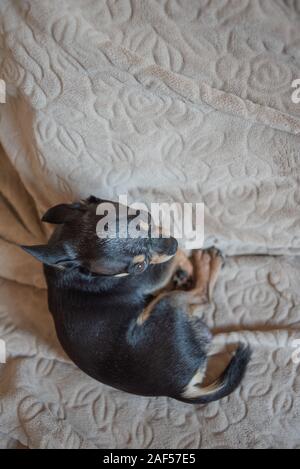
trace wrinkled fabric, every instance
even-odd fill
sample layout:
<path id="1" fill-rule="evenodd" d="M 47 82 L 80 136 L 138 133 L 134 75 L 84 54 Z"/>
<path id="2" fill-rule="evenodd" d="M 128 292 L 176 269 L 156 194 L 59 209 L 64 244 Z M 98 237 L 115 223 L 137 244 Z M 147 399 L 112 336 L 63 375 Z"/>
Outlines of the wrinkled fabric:
<path id="1" fill-rule="evenodd" d="M 118 0 L 15 1 L 1 0 L 0 5 L 0 76 L 7 84 L 6 104 L 0 104 L 0 339 L 6 340 L 7 364 L 0 364 L 0 447 L 56 448 L 241 448 L 300 447 L 300 388 L 297 343 L 299 339 L 300 201 L 300 105 L 292 101 L 292 81 L 300 77 L 300 6 L 297 0 L 248 0 L 211 2 L 207 0 Z M 114 390 L 87 377 L 68 360 L 57 341 L 51 317 L 48 312 L 45 286 L 41 266 L 19 248 L 17 244 L 37 244 L 45 242 L 52 228 L 39 222 L 41 215 L 52 205 L 85 197 L 91 194 L 116 200 L 119 194 L 128 194 L 129 201 L 154 202 L 205 202 L 205 246 L 217 245 L 228 257 L 218 282 L 213 302 L 205 312 L 205 320 L 214 331 L 216 345 L 245 341 L 253 347 L 253 358 L 242 386 L 228 398 L 204 407 L 187 405 L 165 398 L 141 398 Z"/>

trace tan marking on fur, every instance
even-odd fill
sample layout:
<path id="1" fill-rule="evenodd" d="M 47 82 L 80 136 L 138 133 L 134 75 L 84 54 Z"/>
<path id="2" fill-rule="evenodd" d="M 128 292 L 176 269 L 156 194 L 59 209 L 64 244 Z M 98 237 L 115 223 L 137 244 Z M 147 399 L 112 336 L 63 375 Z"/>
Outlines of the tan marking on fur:
<path id="1" fill-rule="evenodd" d="M 156 287 L 149 292 L 155 295 L 159 295 L 163 291 L 161 290 L 167 291 L 171 291 L 173 288 L 172 278 L 174 275 L 177 269 L 181 266 L 180 263 L 185 256 L 186 258 L 186 256 L 182 250 L 178 249 L 174 257 L 169 269 L 166 273 L 165 278 L 161 279 L 160 283 L 155 286 Z"/>
<path id="2" fill-rule="evenodd" d="M 150 264 L 158 264 L 166 262 L 175 256 L 173 255 L 168 255 L 164 254 L 160 255 L 158 254 L 154 254 L 154 256 L 152 256 Z"/>
<path id="3" fill-rule="evenodd" d="M 143 254 L 139 255 L 138 255 L 133 258 L 133 263 L 136 264 L 140 263 L 145 261 L 145 255 Z"/>
<path id="4" fill-rule="evenodd" d="M 207 290 L 209 280 L 210 276 L 210 256 L 208 252 L 202 251 L 196 251 L 193 253 L 193 257 L 195 264 L 195 272 L 196 276 L 195 289 L 198 290 Z"/>
<path id="5" fill-rule="evenodd" d="M 213 269 L 213 273 L 211 276 L 211 252 L 199 250 L 193 252 L 194 269 L 195 279 L 195 286 L 191 291 L 182 292 L 187 306 L 189 306 L 188 311 L 191 315 L 203 316 L 200 308 L 200 306 L 208 302 L 209 286 L 210 281 L 211 278 L 214 286 L 219 269 Z M 172 278 L 178 268 L 179 268 L 182 261 L 186 256 L 184 252 L 179 249 L 176 253 L 173 261 L 164 278 L 148 292 L 155 296 L 157 298 L 164 293 L 171 292 L 173 289 Z M 190 262 L 188 258 L 186 259 Z"/>
<path id="6" fill-rule="evenodd" d="M 195 264 L 195 271 L 196 277 L 195 288 L 190 291 L 191 297 L 191 304 L 199 303 L 200 304 L 207 302 L 211 300 L 213 290 L 219 273 L 222 265 L 222 259 L 220 255 L 217 250 L 201 251 L 194 251 L 193 256 Z"/>
<path id="7" fill-rule="evenodd" d="M 198 250 L 194 251 L 193 255 L 195 275 L 196 279 L 194 288 L 188 292 L 189 298 L 189 303 L 193 305 L 194 304 L 202 304 L 208 302 L 208 289 L 210 270 L 210 255 L 206 252 Z"/>
<path id="8" fill-rule="evenodd" d="M 153 294 L 151 295 L 157 296 L 164 292 L 168 292 L 172 291 L 173 287 L 172 281 L 171 281 L 174 274 L 174 264 L 175 260 L 174 258 L 173 262 L 170 262 L 164 276 L 160 277 L 156 284 L 151 285 L 151 288 L 146 292 L 149 294 Z"/>
<path id="9" fill-rule="evenodd" d="M 219 389 L 222 387 L 222 383 L 218 380 L 205 387 L 200 387 L 200 385 L 190 385 L 191 382 L 188 384 L 181 396 L 187 399 L 191 399 L 196 398 L 214 393 Z"/>
<path id="10" fill-rule="evenodd" d="M 160 294 L 156 297 L 156 298 L 149 303 L 149 304 L 142 312 L 138 317 L 137 319 L 137 323 L 138 325 L 142 325 L 150 316 L 153 310 L 156 305 L 163 297 L 167 295 L 167 293 L 165 292 Z"/>
<path id="11" fill-rule="evenodd" d="M 185 252 L 180 249 L 178 249 L 176 255 L 176 260 L 177 268 L 180 268 L 186 272 L 187 272 L 188 276 L 191 277 L 193 276 L 194 269 L 193 265 L 191 261 L 188 257 Z"/>
<path id="12" fill-rule="evenodd" d="M 201 385 L 205 378 L 205 367 L 202 368 L 204 369 L 198 369 L 197 371 L 185 388 L 182 394 L 183 397 L 187 398 L 191 398 L 199 396 L 199 386 Z"/>

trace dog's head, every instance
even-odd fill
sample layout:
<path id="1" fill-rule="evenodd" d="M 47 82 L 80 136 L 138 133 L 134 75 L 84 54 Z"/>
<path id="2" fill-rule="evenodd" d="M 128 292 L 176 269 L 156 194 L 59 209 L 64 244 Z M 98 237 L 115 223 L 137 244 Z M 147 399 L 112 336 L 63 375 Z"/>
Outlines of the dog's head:
<path id="1" fill-rule="evenodd" d="M 145 212 L 137 217 L 129 214 L 128 208 L 113 202 L 101 200 L 92 196 L 86 200 L 78 203 L 58 205 L 48 210 L 43 217 L 42 221 L 58 225 L 47 245 L 27 246 L 21 247 L 46 265 L 59 269 L 82 269 L 97 275 L 112 276 L 124 276 L 130 274 L 136 275 L 145 271 L 150 264 L 158 264 L 167 261 L 175 255 L 177 248 L 177 242 L 174 237 L 165 238 L 152 235 L 157 228 L 153 226 L 150 214 Z M 109 214 L 108 205 L 116 210 Z"/>

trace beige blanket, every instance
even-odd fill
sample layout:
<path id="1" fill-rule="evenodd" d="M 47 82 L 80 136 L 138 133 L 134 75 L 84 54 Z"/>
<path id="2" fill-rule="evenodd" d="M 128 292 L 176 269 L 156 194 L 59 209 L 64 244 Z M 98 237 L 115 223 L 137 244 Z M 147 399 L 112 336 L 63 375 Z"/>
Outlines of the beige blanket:
<path id="1" fill-rule="evenodd" d="M 0 105 L 0 338 L 6 342 L 7 363 L 0 365 L 0 447 L 65 448 L 238 448 L 300 447 L 300 355 L 297 351 L 300 338 L 300 210 L 300 105 L 292 101 L 292 81 L 300 76 L 300 8 L 298 0 L 98 0 L 26 0 L 0 0 L 0 77 L 7 83 L 7 103 Z M 57 342 L 51 318 L 47 310 L 46 293 L 40 265 L 20 250 L 17 243 L 32 244 L 44 242 L 50 230 L 39 222 L 40 215 L 53 204 L 90 195 L 112 198 L 127 193 L 130 201 L 205 202 L 205 245 L 217 245 L 227 254 L 228 260 L 217 286 L 214 302 L 206 312 L 206 321 L 215 331 L 217 344 L 242 340 L 251 344 L 254 351 L 253 360 L 242 386 L 228 398 L 205 407 L 185 405 L 165 398 L 140 398 L 113 390 L 88 378 L 67 359 Z"/>

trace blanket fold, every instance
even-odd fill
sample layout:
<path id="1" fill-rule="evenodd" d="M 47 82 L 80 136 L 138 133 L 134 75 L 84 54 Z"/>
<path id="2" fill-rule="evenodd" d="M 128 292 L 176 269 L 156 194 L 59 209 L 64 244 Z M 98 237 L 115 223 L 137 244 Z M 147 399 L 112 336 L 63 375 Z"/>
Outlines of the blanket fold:
<path id="1" fill-rule="evenodd" d="M 2 447 L 141 448 L 300 447 L 299 393 L 300 243 L 300 107 L 292 84 L 300 75 L 300 13 L 298 2 L 279 0 L 250 1 L 162 0 L 103 0 L 29 1 L 1 0 L 0 5 L 0 78 L 6 81 L 6 104 L 0 104 L 0 338 L 6 342 L 7 363 L 0 365 L 0 438 Z M 19 244 L 43 244 L 53 229 L 40 221 L 42 214 L 52 205 L 92 195 L 115 200 L 121 194 L 128 194 L 128 202 L 205 202 L 205 246 L 217 245 L 227 257 L 212 305 L 204 311 L 204 318 L 215 334 L 214 347 L 221 354 L 211 370 L 211 376 L 229 359 L 226 350 L 240 340 L 250 344 L 254 351 L 250 369 L 241 388 L 228 398 L 203 408 L 185 405 L 165 398 L 140 398 L 115 391 L 88 378 L 69 361 L 59 346 L 47 307 L 46 291 L 41 266 L 20 249 Z"/>

